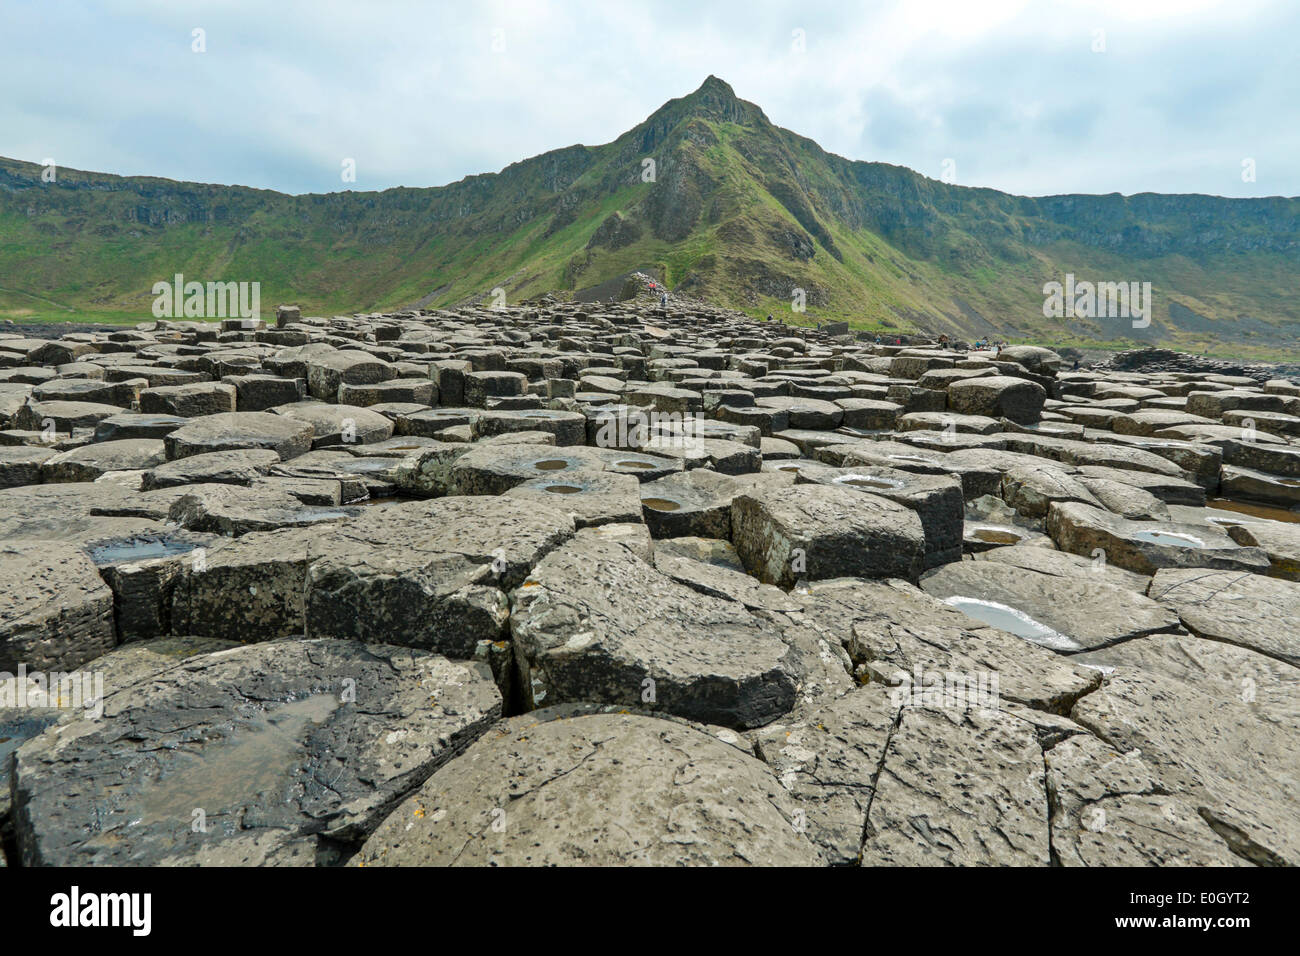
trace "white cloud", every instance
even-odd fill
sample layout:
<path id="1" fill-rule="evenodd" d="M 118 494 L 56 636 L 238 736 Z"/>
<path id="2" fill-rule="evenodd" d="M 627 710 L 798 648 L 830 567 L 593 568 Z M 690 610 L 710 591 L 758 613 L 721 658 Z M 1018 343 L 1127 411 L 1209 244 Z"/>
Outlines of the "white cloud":
<path id="1" fill-rule="evenodd" d="M 354 0 L 94 3 L 9 0 L 0 45 L 0 155 L 110 172 L 251 185 L 294 192 L 337 190 L 342 158 L 357 161 L 357 189 L 438 185 L 572 143 L 606 143 L 713 72 L 775 121 L 849 158 L 899 163 L 936 177 L 944 157 L 957 160 L 958 181 L 1023 193 L 1153 191 L 1255 195 L 1300 194 L 1300 125 L 1293 120 L 1299 74 L 1290 45 L 1300 26 L 1300 7 L 1284 0 L 1124 0 L 1043 4 L 1017 0 L 889 0 L 858 11 L 842 4 L 716 3 L 494 2 L 466 5 Z M 1257 160 L 1258 182 L 1240 182 L 1241 158 Z M 191 53 L 191 29 L 206 30 L 207 53 Z M 1093 53 L 1095 30 L 1105 30 L 1105 52 Z M 791 48 L 794 30 L 803 30 L 806 52 Z"/>

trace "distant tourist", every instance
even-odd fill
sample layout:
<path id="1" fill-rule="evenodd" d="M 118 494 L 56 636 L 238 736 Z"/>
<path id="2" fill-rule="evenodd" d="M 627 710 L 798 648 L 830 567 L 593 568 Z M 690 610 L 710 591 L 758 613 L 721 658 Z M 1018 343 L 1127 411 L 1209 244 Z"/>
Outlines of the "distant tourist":
<path id="1" fill-rule="evenodd" d="M 668 303 L 668 297 L 665 291 L 664 293 L 661 294 L 660 301 L 661 308 L 666 308 Z"/>

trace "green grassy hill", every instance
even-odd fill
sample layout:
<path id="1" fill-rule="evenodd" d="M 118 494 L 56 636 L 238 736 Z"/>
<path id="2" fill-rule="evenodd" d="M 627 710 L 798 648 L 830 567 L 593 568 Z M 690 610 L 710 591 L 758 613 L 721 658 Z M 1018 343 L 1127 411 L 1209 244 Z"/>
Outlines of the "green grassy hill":
<path id="1" fill-rule="evenodd" d="M 580 294 L 633 270 L 650 270 L 675 290 L 761 315 L 770 312 L 801 323 L 845 319 L 862 328 L 942 331 L 1069 344 L 1151 343 L 1238 356 L 1272 357 L 1300 346 L 1300 301 L 1291 295 L 1300 259 L 1300 199 L 1234 200 L 1196 195 L 1023 197 L 942 183 L 898 166 L 846 160 L 770 123 L 758 107 L 736 98 L 728 85 L 711 76 L 698 91 L 667 103 L 637 127 L 602 147 L 568 147 L 443 187 L 293 196 L 262 190 L 60 170 L 55 183 L 43 183 L 38 165 L 0 159 L 0 317 L 124 321 L 149 318 L 153 284 L 182 272 L 188 280 L 260 281 L 263 311 L 289 300 L 316 314 L 463 303 L 502 287 L 511 303 L 551 290 Z M 1136 331 L 1127 319 L 1045 319 L 1043 285 L 1070 272 L 1082 281 L 1151 281 L 1155 305 L 1151 328 Z M 807 313 L 791 313 L 791 291 L 805 290 Z M 644 181 L 645 160 L 655 161 L 654 181 Z"/>

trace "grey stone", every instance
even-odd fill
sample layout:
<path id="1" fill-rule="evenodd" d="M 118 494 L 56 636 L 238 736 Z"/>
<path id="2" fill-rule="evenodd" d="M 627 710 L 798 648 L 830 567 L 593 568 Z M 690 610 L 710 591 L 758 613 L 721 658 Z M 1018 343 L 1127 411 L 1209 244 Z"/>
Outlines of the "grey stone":
<path id="1" fill-rule="evenodd" d="M 329 637 L 397 644 L 434 650 L 452 657 L 471 658 L 480 640 L 504 640 L 508 615 L 507 590 L 518 585 L 536 564 L 575 533 L 573 519 L 559 509 L 527 499 L 451 497 L 424 502 L 375 506 L 356 519 L 332 528 L 327 538 L 316 539 L 323 552 L 308 567 L 305 598 L 307 629 L 311 637 Z"/>
<path id="2" fill-rule="evenodd" d="M 953 674 L 990 682 L 995 674 L 1000 698 L 1057 714 L 1067 713 L 1075 700 L 1097 687 L 1102 677 L 1097 671 L 1072 664 L 1069 660 L 1005 631 L 985 626 L 905 582 L 839 579 L 811 584 L 806 594 L 792 593 L 804 606 L 805 614 L 845 647 L 862 681 L 899 687 L 915 680 L 918 672 L 924 677 Z"/>
<path id="3" fill-rule="evenodd" d="M 925 551 L 924 531 L 919 517 L 911 510 L 885 498 L 850 489 L 803 485 L 785 489 L 769 489 L 740 495 L 732 502 L 732 540 L 748 569 L 763 581 L 788 588 L 801 578 L 813 580 L 849 575 L 917 578 Z"/>
<path id="4" fill-rule="evenodd" d="M 1142 574 L 1154 574 L 1158 568 L 1216 568 L 1248 572 L 1267 572 L 1269 560 L 1261 549 L 1240 547 L 1224 533 L 1202 526 L 1129 520 L 1091 506 L 1071 502 L 1052 504 L 1046 522 L 1048 533 L 1062 550 L 1095 557 L 1099 550 L 1106 561 Z"/>
<path id="5" fill-rule="evenodd" d="M 996 710 L 907 708 L 903 709 L 898 729 L 891 735 L 870 805 L 861 857 L 862 865 L 1048 865 L 1051 856 L 1043 753 L 1033 728 L 1022 720 Z"/>
<path id="6" fill-rule="evenodd" d="M 222 382 L 201 382 L 191 384 L 146 388 L 139 394 L 139 409 L 142 413 L 191 417 L 236 412 L 236 391 L 235 386 Z"/>
<path id="7" fill-rule="evenodd" d="M 808 835 L 830 865 L 855 865 L 860 859 L 867 817 L 888 744 L 900 717 L 888 694 L 877 688 L 861 688 L 817 707 L 803 708 L 750 734 L 757 756 L 767 763 L 803 813 L 802 822 Z"/>
<path id="8" fill-rule="evenodd" d="M 1028 424 L 1039 421 L 1046 393 L 1042 386 L 1026 379 L 1004 376 L 988 376 L 962 379 L 949 384 L 947 394 L 948 407 L 957 413 L 1007 419 L 1022 424 Z"/>
<path id="9" fill-rule="evenodd" d="M 1084 570 L 1072 575 L 1038 573 L 995 561 L 957 562 L 927 573 L 921 578 L 920 588 L 941 600 L 967 598 L 1011 608 L 1049 629 L 1050 633 L 1025 638 L 1054 650 L 1066 653 L 1094 649 L 1155 632 L 1178 629 L 1178 616 L 1162 605 L 1126 587 L 1110 583 L 1094 570 Z M 977 605 L 971 612 L 980 620 Z"/>
<path id="10" fill-rule="evenodd" d="M 141 487 L 146 490 L 202 483 L 249 485 L 256 479 L 269 473 L 272 467 L 282 461 L 275 450 L 254 448 L 204 453 L 163 463 L 145 472 Z"/>
<path id="11" fill-rule="evenodd" d="M 525 699 L 531 707 L 576 701 L 629 705 L 648 702 L 667 713 L 731 727 L 754 727 L 777 717 L 792 708 L 801 675 L 778 627 L 736 602 L 703 593 L 662 574 L 623 545 L 586 538 L 569 543 L 546 556 L 511 595 L 510 627 Z"/>
<path id="12" fill-rule="evenodd" d="M 1083 733 L 1066 739 L 1045 753 L 1051 808 L 1052 851 L 1056 860 L 1064 866 L 1227 866 L 1244 865 L 1198 813 L 1194 801 L 1167 792 L 1136 750 L 1121 754 L 1097 738 Z"/>
<path id="13" fill-rule="evenodd" d="M 283 461 L 302 454 L 310 449 L 314 431 L 310 423 L 264 412 L 237 412 L 201 417 L 170 433 L 164 439 L 169 460 L 211 452 L 241 449 L 273 449 Z"/>
<path id="14" fill-rule="evenodd" d="M 113 594 L 85 552 L 73 546 L 46 541 L 8 540 L 0 549 L 0 671 L 15 672 L 20 663 L 32 670 L 70 670 L 106 653 L 114 646 Z"/>
<path id="15" fill-rule="evenodd" d="M 1161 569 L 1154 575 L 1149 592 L 1150 596 L 1175 610 L 1185 627 L 1199 636 L 1242 646 L 1300 668 L 1300 584 L 1259 575 L 1226 570 Z"/>
<path id="16" fill-rule="evenodd" d="M 1300 830 L 1294 810 L 1300 791 L 1295 771 L 1300 765 L 1300 741 L 1293 729 L 1260 719 L 1249 702 L 1210 695 L 1198 688 L 1159 673 L 1136 673 L 1130 670 L 1109 675 L 1100 690 L 1077 701 L 1070 716 L 1121 753 L 1137 750 L 1167 791 L 1185 796 L 1234 853 L 1253 863 L 1295 865 L 1300 858 Z"/>
<path id="17" fill-rule="evenodd" d="M 92 482 L 109 472 L 152 469 L 166 460 L 163 440 L 156 439 L 124 439 L 115 441 L 105 441 L 66 451 L 45 460 L 41 467 L 41 477 L 47 482 Z"/>
<path id="18" fill-rule="evenodd" d="M 363 847 L 358 859 L 364 866 L 745 865 L 813 866 L 822 863 L 815 846 L 795 829 L 794 805 L 765 765 L 717 738 L 676 723 L 636 715 L 596 714 L 536 723 L 525 716 L 498 725 L 460 757 L 434 774 L 420 791 L 398 807 Z"/>

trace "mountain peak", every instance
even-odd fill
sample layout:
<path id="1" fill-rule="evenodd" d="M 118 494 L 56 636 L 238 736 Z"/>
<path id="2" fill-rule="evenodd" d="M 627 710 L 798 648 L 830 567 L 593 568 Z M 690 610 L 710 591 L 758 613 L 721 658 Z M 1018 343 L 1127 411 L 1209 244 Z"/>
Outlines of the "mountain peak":
<path id="1" fill-rule="evenodd" d="M 703 82 L 693 95 L 698 96 L 705 94 L 725 98 L 736 99 L 733 88 L 726 82 L 715 75 L 710 74 Z"/>
<path id="2" fill-rule="evenodd" d="M 730 84 L 711 73 L 696 90 L 680 101 L 691 114 L 711 119 L 746 124 L 763 115 L 761 110 L 756 106 L 738 98 Z"/>

